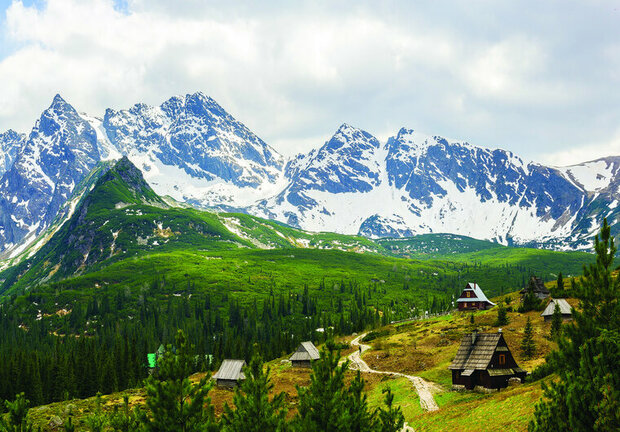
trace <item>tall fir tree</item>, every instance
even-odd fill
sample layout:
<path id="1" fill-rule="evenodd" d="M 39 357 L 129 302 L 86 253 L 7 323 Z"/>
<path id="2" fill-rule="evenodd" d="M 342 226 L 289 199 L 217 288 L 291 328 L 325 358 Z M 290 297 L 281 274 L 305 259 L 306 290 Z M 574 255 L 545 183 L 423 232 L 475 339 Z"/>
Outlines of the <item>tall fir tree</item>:
<path id="1" fill-rule="evenodd" d="M 554 311 L 552 317 L 550 332 L 550 337 L 555 340 L 556 340 L 560 337 L 562 329 L 562 316 L 560 308 L 557 302 L 555 304 Z"/>
<path id="2" fill-rule="evenodd" d="M 524 333 L 521 345 L 521 351 L 524 358 L 529 359 L 535 354 L 536 348 L 533 336 L 533 328 L 530 317 L 528 317 L 526 323 L 524 330 Z"/>
<path id="3" fill-rule="evenodd" d="M 497 316 L 496 323 L 494 323 L 498 326 L 506 325 L 508 322 L 507 310 L 503 302 L 499 302 L 497 312 Z"/>
<path id="4" fill-rule="evenodd" d="M 613 275 L 614 269 L 613 263 L 616 251 L 610 228 L 605 218 L 600 232 L 594 239 L 596 262 L 584 268 L 582 281 L 574 289 L 579 301 L 579 307 L 573 310 L 573 321 L 563 326 L 558 350 L 551 353 L 547 360 L 559 377 L 558 381 L 543 386 L 545 399 L 536 406 L 534 421 L 530 423 L 530 432 L 557 431 L 601 431 L 620 430 L 620 326 L 620 279 Z"/>
<path id="5" fill-rule="evenodd" d="M 19 393 L 14 401 L 5 401 L 5 406 L 8 411 L 7 419 L 3 419 L 0 415 L 0 432 L 30 432 L 33 430 L 31 424 L 28 419 L 28 414 L 30 401 L 26 397 L 24 393 Z"/>

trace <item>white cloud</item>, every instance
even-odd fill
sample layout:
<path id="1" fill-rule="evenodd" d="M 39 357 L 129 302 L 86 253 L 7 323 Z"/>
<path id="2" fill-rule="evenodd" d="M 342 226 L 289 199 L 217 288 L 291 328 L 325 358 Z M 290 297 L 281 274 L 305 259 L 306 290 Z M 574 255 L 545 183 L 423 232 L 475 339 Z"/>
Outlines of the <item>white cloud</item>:
<path id="1" fill-rule="evenodd" d="M 42 8 L 28 7 L 16 0 L 6 12 L 6 24 L 0 31 L 10 44 L 11 54 L 0 60 L 0 130 L 12 127 L 26 132 L 57 92 L 61 94 L 78 109 L 99 116 L 106 107 L 125 108 L 139 101 L 157 105 L 172 95 L 202 91 L 213 97 L 232 114 L 283 153 L 291 154 L 321 145 L 343 121 L 383 136 L 404 126 L 469 140 L 482 145 L 507 148 L 534 158 L 538 153 L 552 153 L 564 139 L 564 147 L 574 147 L 585 139 L 603 141 L 617 124 L 620 96 L 613 96 L 599 77 L 617 74 L 617 55 L 612 41 L 586 41 L 599 47 L 598 68 L 605 72 L 590 76 L 587 68 L 576 77 L 566 73 L 582 52 L 547 22 L 536 26 L 525 13 L 520 27 L 513 8 L 498 8 L 493 19 L 481 12 L 493 7 L 493 2 L 455 2 L 450 10 L 438 5 L 415 8 L 408 2 L 393 2 L 388 6 L 370 2 L 232 2 L 228 4 L 191 0 L 180 2 L 132 0 L 120 8 L 111 0 L 49 0 Z M 582 132 L 571 118 L 587 118 L 582 128 L 597 128 L 594 137 Z"/>

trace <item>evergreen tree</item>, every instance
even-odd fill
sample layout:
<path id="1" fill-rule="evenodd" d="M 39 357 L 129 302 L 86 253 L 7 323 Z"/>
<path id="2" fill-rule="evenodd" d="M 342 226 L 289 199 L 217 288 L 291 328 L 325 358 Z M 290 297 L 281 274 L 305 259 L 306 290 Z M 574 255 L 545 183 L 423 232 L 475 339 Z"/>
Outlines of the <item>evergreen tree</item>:
<path id="1" fill-rule="evenodd" d="M 601 431 L 620 430 L 620 372 L 618 368 L 620 361 L 620 279 L 612 275 L 616 249 L 606 218 L 599 234 L 595 238 L 596 263 L 585 267 L 581 284 L 575 287 L 575 292 L 580 301 L 579 308 L 573 309 L 573 323 L 564 324 L 558 351 L 552 352 L 547 360 L 559 377 L 558 381 L 544 387 L 544 399 L 537 405 L 534 420 L 529 426 L 532 432 L 551 431 Z"/>
<path id="2" fill-rule="evenodd" d="M 30 401 L 26 398 L 24 393 L 18 393 L 14 402 L 5 401 L 5 406 L 8 411 L 8 422 L 0 416 L 0 432 L 32 432 L 32 426 L 28 420 L 27 417 L 29 409 L 29 405 Z"/>
<path id="3" fill-rule="evenodd" d="M 348 361 L 343 362 L 339 367 L 340 354 L 335 349 L 333 342 L 329 341 L 321 351 L 321 357 L 313 363 L 312 368 L 311 381 L 309 386 L 302 388 L 298 386 L 297 391 L 299 396 L 298 413 L 294 422 L 295 430 L 309 432 L 338 432 L 348 430 L 347 418 L 344 401 L 344 375 L 348 367 Z"/>
<path id="4" fill-rule="evenodd" d="M 509 322 L 508 321 L 507 311 L 503 303 L 504 302 L 499 302 L 498 308 L 497 311 L 497 316 L 496 325 L 499 326 L 505 325 Z"/>
<path id="5" fill-rule="evenodd" d="M 556 283 L 556 289 L 557 295 L 554 296 L 556 297 L 560 297 L 564 292 L 565 286 L 564 288 L 564 283 L 562 274 L 561 271 L 558 275 L 558 277 Z"/>
<path id="6" fill-rule="evenodd" d="M 73 423 L 73 414 L 70 412 L 66 421 L 64 422 L 63 427 L 64 432 L 75 432 L 75 426 Z"/>
<path id="7" fill-rule="evenodd" d="M 394 408 L 393 403 L 394 396 L 389 386 L 382 391 L 385 395 L 385 404 L 386 408 L 379 408 L 378 412 L 379 420 L 378 432 L 398 432 L 403 428 L 404 422 L 404 417 L 400 407 Z"/>
<path id="8" fill-rule="evenodd" d="M 86 424 L 91 432 L 103 432 L 107 423 L 107 417 L 102 413 L 101 404 L 101 395 L 99 392 L 96 396 L 96 403 L 94 412 L 86 418 Z"/>
<path id="9" fill-rule="evenodd" d="M 118 406 L 115 405 L 113 413 L 109 416 L 109 423 L 114 432 L 135 432 L 139 430 L 140 423 L 139 421 L 140 413 L 138 409 L 131 411 L 129 405 L 129 398 L 126 394 L 123 398 L 123 405 L 120 411 Z"/>
<path id="10" fill-rule="evenodd" d="M 531 322 L 530 317 L 528 317 L 524 330 L 524 334 L 523 339 L 521 345 L 521 351 L 524 358 L 528 359 L 532 357 L 535 353 L 536 349 L 533 337 L 533 328 Z"/>
<path id="11" fill-rule="evenodd" d="M 348 412 L 348 418 L 347 420 L 348 430 L 358 432 L 370 432 L 375 430 L 375 420 L 372 412 L 369 411 L 366 394 L 362 392 L 366 383 L 362 380 L 360 371 L 358 370 L 355 378 L 350 384 L 345 396 L 345 405 Z"/>
<path id="12" fill-rule="evenodd" d="M 256 352 L 249 364 L 244 370 L 246 378 L 236 390 L 233 400 L 235 407 L 233 411 L 226 403 L 222 420 L 222 430 L 226 432 L 265 432 L 269 431 L 282 432 L 287 430 L 285 402 L 285 393 L 280 393 L 269 400 L 269 393 L 274 386 L 269 377 L 270 369 L 264 370 L 262 358 Z"/>
<path id="13" fill-rule="evenodd" d="M 150 417 L 143 413 L 140 418 L 146 432 L 178 431 L 182 432 L 207 431 L 217 431 L 218 427 L 214 417 L 213 407 L 210 400 L 207 396 L 212 386 L 205 377 L 198 383 L 194 384 L 188 379 L 193 361 L 189 344 L 183 331 L 179 330 L 176 337 L 176 354 L 173 350 L 173 346 L 169 345 L 165 354 L 158 362 L 159 370 L 157 376 L 154 374 L 148 377 L 145 384 L 146 396 L 146 404 L 151 412 Z"/>
<path id="14" fill-rule="evenodd" d="M 555 340 L 561 335 L 562 327 L 562 315 L 558 304 L 556 301 L 555 305 L 554 310 L 552 317 L 552 321 L 551 325 L 550 334 L 551 338 Z"/>

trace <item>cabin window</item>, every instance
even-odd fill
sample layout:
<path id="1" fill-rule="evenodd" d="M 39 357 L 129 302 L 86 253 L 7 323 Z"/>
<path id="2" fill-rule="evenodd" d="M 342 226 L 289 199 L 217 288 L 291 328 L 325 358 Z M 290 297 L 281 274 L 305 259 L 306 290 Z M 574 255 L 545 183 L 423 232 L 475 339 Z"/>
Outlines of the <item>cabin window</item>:
<path id="1" fill-rule="evenodd" d="M 471 297 L 471 292 L 467 292 L 466 295 L 466 297 L 469 297 L 467 298 Z"/>
<path id="2" fill-rule="evenodd" d="M 500 354 L 499 357 L 499 363 L 500 365 L 504 365 L 506 363 L 506 359 L 504 354 Z"/>

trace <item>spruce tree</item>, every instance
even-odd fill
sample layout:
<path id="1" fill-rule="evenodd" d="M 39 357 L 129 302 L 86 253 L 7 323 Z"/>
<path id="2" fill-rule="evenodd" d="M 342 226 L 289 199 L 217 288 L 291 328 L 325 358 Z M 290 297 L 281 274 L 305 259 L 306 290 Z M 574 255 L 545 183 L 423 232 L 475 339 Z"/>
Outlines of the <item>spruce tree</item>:
<path id="1" fill-rule="evenodd" d="M 558 304 L 556 301 L 555 305 L 554 310 L 552 317 L 552 321 L 551 325 L 550 334 L 551 338 L 555 340 L 561 335 L 562 327 L 562 315 Z"/>
<path id="2" fill-rule="evenodd" d="M 176 354 L 172 346 L 168 345 L 166 353 L 158 361 L 159 373 L 149 376 L 145 383 L 146 397 L 146 404 L 151 413 L 149 417 L 143 412 L 141 419 L 145 432 L 179 431 L 183 432 L 206 431 L 215 431 L 219 429 L 214 417 L 213 407 L 207 395 L 212 387 L 212 383 L 208 382 L 206 377 L 199 382 L 194 384 L 189 379 L 193 361 L 190 346 L 183 331 L 179 330 L 175 339 L 176 349 Z"/>
<path id="3" fill-rule="evenodd" d="M 506 307 L 504 306 L 503 302 L 499 302 L 499 303 L 497 311 L 497 316 L 496 325 L 499 326 L 505 325 L 508 323 L 508 319 Z"/>
<path id="4" fill-rule="evenodd" d="M 563 297 L 564 291 L 564 283 L 562 273 L 560 272 L 557 279 L 556 284 L 556 293 L 553 297 Z"/>
<path id="5" fill-rule="evenodd" d="M 528 359 L 532 357 L 535 353 L 536 349 L 533 337 L 533 328 L 531 322 L 530 317 L 528 317 L 524 330 L 524 334 L 523 339 L 521 345 L 521 351 L 524 358 Z"/>
<path id="6" fill-rule="evenodd" d="M 379 420 L 378 431 L 381 432 L 398 432 L 403 428 L 404 422 L 404 417 L 400 407 L 394 408 L 393 403 L 394 396 L 389 386 L 382 391 L 385 395 L 385 408 L 381 407 L 378 411 Z"/>
<path id="7" fill-rule="evenodd" d="M 532 432 L 549 431 L 601 431 L 620 430 L 620 372 L 618 368 L 620 361 L 620 279 L 611 274 L 615 269 L 613 265 L 616 249 L 606 218 L 600 233 L 595 238 L 596 263 L 584 268 L 584 274 L 580 284 L 573 289 L 580 302 L 579 307 L 573 310 L 573 322 L 564 325 L 559 342 L 559 349 L 551 353 L 547 360 L 559 377 L 558 381 L 544 386 L 544 399 L 536 407 L 534 421 L 529 425 Z"/>
<path id="8" fill-rule="evenodd" d="M 271 369 L 264 370 L 262 357 L 256 352 L 252 358 L 249 366 L 244 369 L 246 379 L 235 390 L 233 401 L 235 407 L 234 411 L 226 403 L 222 420 L 222 430 L 228 432 L 264 432 L 269 431 L 282 432 L 287 430 L 285 399 L 285 393 L 280 393 L 269 399 L 269 392 L 274 388 L 269 375 Z"/>

